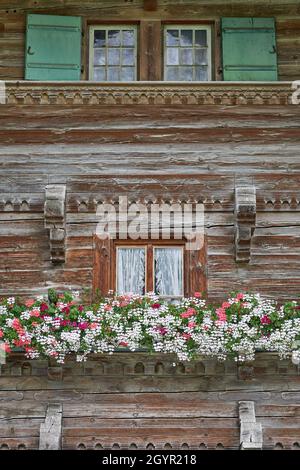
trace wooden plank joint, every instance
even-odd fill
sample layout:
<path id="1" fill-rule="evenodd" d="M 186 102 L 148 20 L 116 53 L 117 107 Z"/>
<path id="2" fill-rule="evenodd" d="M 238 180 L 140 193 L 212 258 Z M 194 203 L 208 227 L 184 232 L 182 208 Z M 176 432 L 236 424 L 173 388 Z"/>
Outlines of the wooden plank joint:
<path id="1" fill-rule="evenodd" d="M 40 425 L 40 433 L 39 450 L 57 450 L 61 449 L 62 427 L 62 405 L 53 403 L 54 404 L 48 404 L 46 415 L 45 422 Z"/>
<path id="2" fill-rule="evenodd" d="M 262 449 L 263 445 L 262 431 L 262 427 L 261 423 L 256 422 L 255 410 L 254 401 L 240 401 L 239 404 L 240 433 L 240 446 L 241 450 L 257 450 Z"/>
<path id="3" fill-rule="evenodd" d="M 59 184 L 53 184 L 46 186 L 45 193 L 44 215 L 45 227 L 50 230 L 49 235 L 50 244 L 51 260 L 54 263 L 63 263 L 65 260 L 65 233 L 66 235 L 65 227 L 66 205 L 66 186 Z"/>
<path id="4" fill-rule="evenodd" d="M 236 221 L 235 242 L 236 262 L 242 262 L 249 263 L 251 256 L 251 239 L 255 228 L 256 220 L 256 187 L 252 185 L 250 186 L 237 186 L 235 189 L 235 209 Z"/>

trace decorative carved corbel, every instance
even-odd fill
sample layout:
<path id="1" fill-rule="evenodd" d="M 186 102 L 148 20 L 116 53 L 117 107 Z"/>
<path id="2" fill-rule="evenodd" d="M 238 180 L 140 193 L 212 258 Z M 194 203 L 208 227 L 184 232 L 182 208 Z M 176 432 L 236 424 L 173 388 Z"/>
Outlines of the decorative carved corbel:
<path id="1" fill-rule="evenodd" d="M 66 193 L 66 185 L 52 184 L 47 186 L 46 185 L 44 211 L 45 223 L 45 228 L 50 229 L 50 243 L 51 261 L 54 263 L 63 263 L 65 260 L 65 235 Z"/>
<path id="2" fill-rule="evenodd" d="M 239 404 L 240 433 L 240 448 L 243 450 L 251 450 L 262 449 L 263 445 L 262 428 L 261 423 L 257 423 L 256 420 L 254 402 L 252 401 L 240 401 Z"/>
<path id="3" fill-rule="evenodd" d="M 251 185 L 252 186 L 238 186 L 235 190 L 235 207 L 236 225 L 235 240 L 236 262 L 243 262 L 247 263 L 250 261 L 251 251 L 251 239 L 255 228 L 256 218 L 256 187 Z"/>

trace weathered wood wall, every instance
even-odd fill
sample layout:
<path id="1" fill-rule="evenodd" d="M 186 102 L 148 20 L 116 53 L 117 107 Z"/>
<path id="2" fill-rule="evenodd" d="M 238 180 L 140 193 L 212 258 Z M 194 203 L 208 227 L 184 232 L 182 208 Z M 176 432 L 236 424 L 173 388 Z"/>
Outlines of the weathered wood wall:
<path id="1" fill-rule="evenodd" d="M 225 0 L 190 0 L 182 1 L 158 0 L 158 7 L 156 11 L 144 11 L 143 6 L 143 0 L 88 0 L 83 2 L 79 0 L 66 0 L 62 1 L 52 0 L 34 0 L 12 1 L 0 0 L 0 79 L 10 80 L 15 79 L 23 80 L 24 76 L 25 18 L 27 12 L 56 14 L 79 15 L 89 21 L 122 21 L 159 20 L 163 21 L 206 20 L 217 20 L 223 16 L 234 16 L 275 17 L 276 21 L 279 74 L 279 80 L 297 80 L 300 75 L 300 6 L 298 0 L 273 0 L 267 3 L 262 0 L 233 0 L 229 2 Z M 85 67 L 82 77 L 87 78 L 87 72 Z M 82 40 L 86 41 L 87 33 Z"/>
<path id="2" fill-rule="evenodd" d="M 0 384 L 0 449 L 38 449 L 41 423 L 45 421 L 47 406 L 52 403 L 62 403 L 62 448 L 68 449 L 134 448 L 179 449 L 238 449 L 240 441 L 238 406 L 239 401 L 254 401 L 257 422 L 262 424 L 264 449 L 300 449 L 300 393 L 299 370 L 289 361 L 279 361 L 277 356 L 269 353 L 258 353 L 256 361 L 252 364 L 240 365 L 230 361 L 222 363 L 211 360 L 199 360 L 192 363 L 174 365 L 172 356 L 151 355 L 143 353 L 121 353 L 111 356 L 94 355 L 85 363 L 77 363 L 70 358 L 63 366 L 43 360 L 27 361 L 21 353 L 16 353 L 1 367 Z"/>
<path id="3" fill-rule="evenodd" d="M 206 213 L 208 291 L 212 298 L 221 297 L 234 288 L 258 290 L 264 294 L 283 298 L 295 297 L 300 291 L 300 235 L 299 198 L 300 170 L 299 149 L 300 133 L 299 128 L 300 106 L 280 104 L 280 92 L 250 91 L 258 102 L 265 92 L 276 104 L 253 104 L 235 105 L 175 104 L 180 97 L 178 89 L 172 87 L 173 93 L 166 92 L 162 86 L 149 91 L 150 101 L 155 96 L 169 104 L 146 104 L 147 94 L 143 92 L 137 104 L 117 104 L 132 98 L 138 90 L 116 90 L 117 98 L 109 105 L 72 105 L 87 89 L 83 86 L 78 96 L 54 86 L 44 94 L 51 98 L 55 93 L 71 105 L 34 105 L 36 94 L 34 86 L 24 96 L 17 86 L 10 100 L 23 96 L 20 102 L 0 107 L 1 159 L 0 204 L 0 272 L 1 294 L 46 292 L 47 287 L 70 288 L 91 287 L 93 262 L 93 238 L 97 220 L 95 214 L 97 201 L 116 201 L 119 195 L 127 194 L 130 202 L 140 197 L 152 200 L 159 198 L 204 201 Z M 45 186 L 49 183 L 64 183 L 67 187 L 66 263 L 55 267 L 50 261 L 49 236 L 44 226 L 43 208 L 45 197 Z M 235 243 L 234 188 L 242 180 L 257 186 L 257 219 L 251 247 L 251 259 L 249 264 L 236 264 L 234 255 Z M 224 91 L 226 102 L 233 100 Z M 98 92 L 101 96 L 106 93 L 102 87 Z M 284 87 L 289 97 L 289 84 Z"/>
<path id="4" fill-rule="evenodd" d="M 216 89 L 207 92 L 207 98 L 200 102 L 192 89 L 182 99 L 175 86 L 167 91 L 156 89 L 137 97 L 137 91 L 133 90 L 104 98 L 92 94 L 89 100 L 84 95 L 85 82 L 81 82 L 81 92 L 73 94 L 65 90 L 45 92 L 40 99 L 34 88 L 23 100 L 17 84 L 8 105 L 0 107 L 0 294 L 24 294 L 45 292 L 48 287 L 69 288 L 91 287 L 96 201 L 126 193 L 134 200 L 138 197 L 192 198 L 205 202 L 208 261 L 207 270 L 209 294 L 212 298 L 221 297 L 233 288 L 257 290 L 272 296 L 289 298 L 298 295 L 300 284 L 299 182 L 300 178 L 299 140 L 300 106 L 286 105 L 290 84 L 285 84 L 285 91 L 271 92 L 265 100 L 266 90 L 249 92 L 250 99 L 244 98 L 245 88 L 234 98 L 226 92 L 219 96 Z M 245 1 L 206 0 L 174 2 L 159 0 L 157 11 L 144 11 L 142 0 L 124 1 L 60 1 L 25 0 L 21 2 L 0 0 L 0 79 L 22 79 L 24 75 L 24 37 L 26 12 L 82 15 L 86 21 L 184 20 L 215 19 L 225 16 L 272 16 L 276 17 L 280 80 L 292 80 L 300 77 L 300 6 L 297 0 L 274 0 L 267 4 L 261 0 Z M 236 264 L 234 253 L 234 187 L 241 179 L 257 187 L 257 217 L 249 264 Z M 54 267 L 50 261 L 49 234 L 45 228 L 43 211 L 45 187 L 49 183 L 63 183 L 67 185 L 66 263 Z"/>

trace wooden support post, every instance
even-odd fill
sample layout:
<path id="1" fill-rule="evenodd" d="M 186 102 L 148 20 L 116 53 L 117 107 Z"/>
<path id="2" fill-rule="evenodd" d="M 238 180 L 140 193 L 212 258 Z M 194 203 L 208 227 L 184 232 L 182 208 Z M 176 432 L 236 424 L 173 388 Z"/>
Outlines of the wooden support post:
<path id="1" fill-rule="evenodd" d="M 49 237 L 50 241 L 50 245 L 51 261 L 54 263 L 61 263 L 65 261 L 65 222 L 66 208 L 65 210 L 66 202 L 66 185 L 57 184 L 59 185 L 52 184 L 47 186 L 46 185 L 45 196 L 44 212 L 45 224 L 45 228 L 50 229 Z"/>
<path id="2" fill-rule="evenodd" d="M 257 423 L 256 420 L 254 402 L 252 401 L 240 401 L 239 404 L 240 433 L 240 446 L 241 450 L 257 450 L 262 449 L 263 444 L 262 431 L 262 427 L 261 423 Z"/>
<path id="3" fill-rule="evenodd" d="M 256 190 L 255 186 L 238 186 L 235 190 L 235 204 L 236 226 L 235 241 L 236 261 L 248 263 L 251 257 L 251 239 L 255 228 L 256 218 Z"/>
<path id="4" fill-rule="evenodd" d="M 41 424 L 40 429 L 40 433 L 39 450 L 57 450 L 61 449 L 62 425 L 62 404 L 48 404 L 46 415 L 45 422 Z"/>

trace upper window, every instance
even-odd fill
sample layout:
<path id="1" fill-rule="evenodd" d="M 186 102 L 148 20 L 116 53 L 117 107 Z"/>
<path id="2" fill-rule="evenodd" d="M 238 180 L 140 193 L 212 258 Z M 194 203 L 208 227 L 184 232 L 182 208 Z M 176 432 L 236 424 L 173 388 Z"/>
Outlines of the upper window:
<path id="1" fill-rule="evenodd" d="M 90 56 L 89 79 L 97 81 L 133 81 L 137 79 L 137 28 L 134 26 L 121 26 L 117 25 L 112 27 L 95 26 L 90 28 Z"/>
<path id="2" fill-rule="evenodd" d="M 206 81 L 211 80 L 211 30 L 209 26 L 196 26 L 170 25 L 165 27 L 164 32 L 164 79 L 170 81 Z"/>

